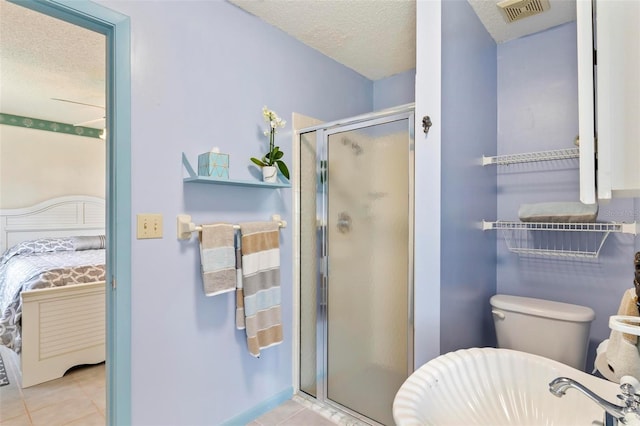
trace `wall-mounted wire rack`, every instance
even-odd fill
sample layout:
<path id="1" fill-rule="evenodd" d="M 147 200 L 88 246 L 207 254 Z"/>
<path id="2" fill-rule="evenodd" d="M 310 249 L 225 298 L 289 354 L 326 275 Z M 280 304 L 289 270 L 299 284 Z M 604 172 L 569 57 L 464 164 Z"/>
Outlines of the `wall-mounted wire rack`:
<path id="1" fill-rule="evenodd" d="M 496 165 L 506 165 L 518 163 L 536 162 L 541 161 L 561 160 L 566 159 L 579 158 L 579 148 L 570 148 L 566 149 L 543 151 L 526 153 L 502 155 L 489 157 L 485 156 L 482 157 L 482 164 L 483 166 L 495 164 Z"/>
<path id="2" fill-rule="evenodd" d="M 606 223 L 602 222 L 586 223 L 558 223 L 495 221 L 497 222 L 482 221 L 482 230 L 497 230 L 502 233 L 508 249 L 512 252 L 522 255 L 531 255 L 582 258 L 597 258 L 603 245 L 610 233 L 622 233 L 638 235 L 638 223 Z"/>

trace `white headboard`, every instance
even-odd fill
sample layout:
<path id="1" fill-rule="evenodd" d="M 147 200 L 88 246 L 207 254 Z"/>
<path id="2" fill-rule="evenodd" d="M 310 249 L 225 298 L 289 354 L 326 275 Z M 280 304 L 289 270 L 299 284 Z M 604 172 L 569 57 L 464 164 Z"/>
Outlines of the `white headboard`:
<path id="1" fill-rule="evenodd" d="M 56 237 L 80 235 L 105 235 L 105 199 L 89 196 L 65 196 L 48 200 L 27 208 L 0 210 L 0 254 L 10 247 L 22 241 L 45 237 Z"/>

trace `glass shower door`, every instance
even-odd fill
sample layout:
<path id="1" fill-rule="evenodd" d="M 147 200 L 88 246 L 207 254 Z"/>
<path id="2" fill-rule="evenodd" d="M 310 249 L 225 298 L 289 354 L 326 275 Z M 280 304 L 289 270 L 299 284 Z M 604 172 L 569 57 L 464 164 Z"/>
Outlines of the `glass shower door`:
<path id="1" fill-rule="evenodd" d="M 409 350 L 412 333 L 409 322 L 412 269 L 412 180 L 413 173 L 410 131 L 413 121 L 406 116 L 402 119 L 390 119 L 352 125 L 326 131 L 326 182 L 323 182 L 326 250 L 326 325 L 325 392 L 327 400 L 383 424 L 393 425 L 392 404 L 395 394 L 408 375 L 411 363 Z"/>

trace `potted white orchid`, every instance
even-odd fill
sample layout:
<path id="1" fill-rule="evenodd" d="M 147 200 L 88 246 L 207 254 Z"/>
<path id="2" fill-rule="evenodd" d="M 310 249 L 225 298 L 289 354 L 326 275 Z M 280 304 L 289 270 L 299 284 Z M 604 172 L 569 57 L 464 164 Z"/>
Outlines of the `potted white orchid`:
<path id="1" fill-rule="evenodd" d="M 252 162 L 262 168 L 263 177 L 263 181 L 268 182 L 276 182 L 277 169 L 279 169 L 283 176 L 289 179 L 289 171 L 282 158 L 284 154 L 275 143 L 275 136 L 278 127 L 283 128 L 287 122 L 283 120 L 273 111 L 264 106 L 262 111 L 265 122 L 269 123 L 269 129 L 264 131 L 265 136 L 269 136 L 269 151 L 260 159 L 251 156 Z"/>

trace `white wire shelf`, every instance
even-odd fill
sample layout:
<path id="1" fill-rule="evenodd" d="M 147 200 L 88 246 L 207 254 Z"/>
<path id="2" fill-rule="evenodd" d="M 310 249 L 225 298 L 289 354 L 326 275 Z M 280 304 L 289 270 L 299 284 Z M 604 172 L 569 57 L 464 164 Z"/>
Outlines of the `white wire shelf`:
<path id="1" fill-rule="evenodd" d="M 482 164 L 483 166 L 495 164 L 498 165 L 506 165 L 518 163 L 536 162 L 541 161 L 561 160 L 566 159 L 579 158 L 579 148 L 574 148 L 544 151 L 516 154 L 501 155 L 489 157 L 485 156 L 482 157 Z"/>
<path id="2" fill-rule="evenodd" d="M 502 234 L 508 249 L 512 252 L 522 255 L 531 255 L 565 257 L 582 258 L 597 258 L 603 245 L 611 232 L 638 235 L 638 226 L 636 222 L 630 223 L 597 222 L 589 223 L 562 223 L 503 221 L 489 222 L 483 220 L 482 225 L 483 230 L 499 230 Z"/>

